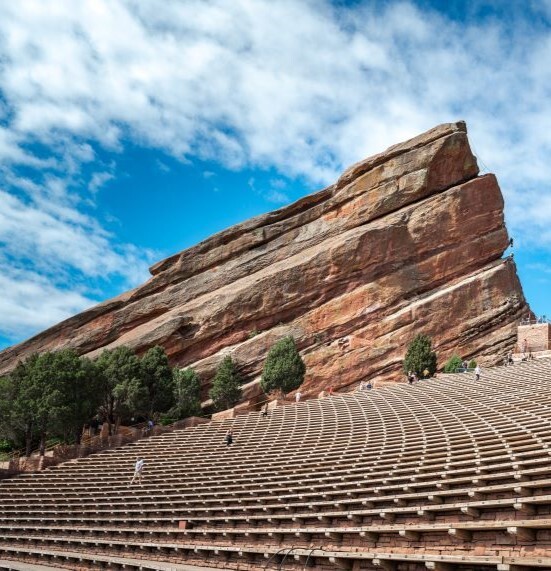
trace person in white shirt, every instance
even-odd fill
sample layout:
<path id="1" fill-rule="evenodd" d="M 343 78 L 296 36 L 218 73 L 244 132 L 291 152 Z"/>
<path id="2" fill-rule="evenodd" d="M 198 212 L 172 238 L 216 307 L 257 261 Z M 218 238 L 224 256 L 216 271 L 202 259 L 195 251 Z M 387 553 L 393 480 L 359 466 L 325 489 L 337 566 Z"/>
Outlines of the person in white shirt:
<path id="1" fill-rule="evenodd" d="M 301 399 L 302 395 L 300 391 L 297 391 L 295 396 L 295 400 L 297 404 Z"/>
<path id="2" fill-rule="evenodd" d="M 135 465 L 135 469 L 134 474 L 130 483 L 131 484 L 133 484 L 136 479 L 138 483 L 142 484 L 142 474 L 145 462 L 144 462 L 143 458 L 139 457 L 138 457 Z"/>
<path id="3" fill-rule="evenodd" d="M 479 381 L 480 379 L 481 374 L 481 370 L 480 366 L 477 365 L 475 368 L 474 373 L 475 373 L 476 381 Z"/>

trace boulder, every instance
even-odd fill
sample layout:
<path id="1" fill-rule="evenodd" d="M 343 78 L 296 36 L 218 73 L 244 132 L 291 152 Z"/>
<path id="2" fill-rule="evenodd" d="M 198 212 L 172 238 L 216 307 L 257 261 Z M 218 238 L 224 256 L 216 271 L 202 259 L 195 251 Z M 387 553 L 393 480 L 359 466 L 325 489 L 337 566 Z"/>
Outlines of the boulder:
<path id="1" fill-rule="evenodd" d="M 502 256 L 508 245 L 502 195 L 494 175 L 479 176 L 476 160 L 470 149 L 464 122 L 442 125 L 348 168 L 335 184 L 283 208 L 243 222 L 154 265 L 147 283 L 71 318 L 0 354 L 0 375 L 34 352 L 70 347 L 94 358 L 104 349 L 126 344 L 140 353 L 157 344 L 164 346 L 173 365 L 194 367 L 204 380 L 204 398 L 217 365 L 227 353 L 233 355 L 248 383 L 246 400 L 258 394 L 258 379 L 268 348 L 284 335 L 293 335 L 308 367 L 303 393 L 311 396 L 332 385 L 336 391 L 353 388 L 361 379 L 400 380 L 401 362 L 411 339 L 420 331 L 432 337 L 441 363 L 455 351 L 468 360 L 473 357 L 484 364 L 496 363 L 515 346 L 517 322 L 529 312 L 512 258 Z"/>

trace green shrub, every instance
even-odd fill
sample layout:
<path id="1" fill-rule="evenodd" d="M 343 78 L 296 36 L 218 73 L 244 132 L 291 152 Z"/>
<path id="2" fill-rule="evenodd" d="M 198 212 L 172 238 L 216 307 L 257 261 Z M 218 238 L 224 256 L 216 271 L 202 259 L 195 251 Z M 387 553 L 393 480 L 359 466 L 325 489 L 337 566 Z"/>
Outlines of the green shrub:
<path id="1" fill-rule="evenodd" d="M 185 369 L 174 369 L 173 373 L 174 377 L 175 405 L 169 412 L 169 415 L 179 420 L 193 416 L 198 416 L 202 413 L 200 396 L 201 386 L 201 380 L 196 371 L 191 368 Z"/>
<path id="2" fill-rule="evenodd" d="M 476 368 L 477 364 L 476 360 L 473 359 L 469 362 L 468 367 L 469 369 L 473 369 Z"/>
<path id="3" fill-rule="evenodd" d="M 145 408 L 144 413 L 151 417 L 156 413 L 161 413 L 166 412 L 175 404 L 173 371 L 169 364 L 168 358 L 163 347 L 159 346 L 153 346 L 140 358 L 140 379 L 146 391 L 145 403 L 144 404 Z"/>
<path id="4" fill-rule="evenodd" d="M 4 453 L 11 452 L 14 448 L 13 443 L 6 439 L 0 439 L 0 453 Z"/>
<path id="5" fill-rule="evenodd" d="M 444 366 L 444 372 L 447 373 L 454 373 L 456 372 L 458 368 L 462 367 L 462 359 L 456 354 L 454 354 L 446 363 Z"/>
<path id="6" fill-rule="evenodd" d="M 418 334 L 409 345 L 404 361 L 403 367 L 406 374 L 410 371 L 414 372 L 420 377 L 426 368 L 429 372 L 429 376 L 433 376 L 436 371 L 437 365 L 437 359 L 436 354 L 432 349 L 432 342 L 430 338 L 423 334 Z"/>
<path id="7" fill-rule="evenodd" d="M 242 394 L 241 384 L 242 380 L 238 372 L 235 364 L 232 358 L 228 354 L 223 360 L 218 367 L 210 390 L 209 395 L 212 400 L 214 409 L 218 411 L 229 409 L 239 402 Z"/>
<path id="8" fill-rule="evenodd" d="M 304 362 L 301 357 L 296 346 L 295 339 L 291 336 L 287 336 L 280 340 L 270 349 L 265 362 L 260 384 L 266 395 L 275 390 L 279 390 L 284 394 L 296 389 L 303 383 L 306 369 Z"/>

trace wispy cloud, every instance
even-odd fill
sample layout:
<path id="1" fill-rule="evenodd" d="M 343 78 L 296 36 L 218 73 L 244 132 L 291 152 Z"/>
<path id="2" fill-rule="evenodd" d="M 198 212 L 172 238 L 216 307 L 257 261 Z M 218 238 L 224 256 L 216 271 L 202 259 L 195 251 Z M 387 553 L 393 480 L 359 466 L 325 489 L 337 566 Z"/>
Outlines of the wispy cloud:
<path id="1" fill-rule="evenodd" d="M 115 179 L 115 175 L 111 172 L 101 171 L 103 172 L 97 172 L 93 174 L 90 181 L 88 185 L 88 190 L 93 193 L 97 192 L 103 187 L 111 180 Z"/>
<path id="2" fill-rule="evenodd" d="M 87 208 L 95 193 L 118 174 L 102 165 L 85 174 L 84 165 L 96 166 L 97 149 L 123 153 L 126 143 L 158 149 L 182 162 L 199 156 L 231 168 L 267 168 L 318 186 L 332 181 L 345 166 L 438 123 L 466 118 L 476 151 L 489 169 L 497 173 L 507 199 L 507 216 L 516 239 L 550 249 L 551 111 L 550 1 L 526 3 L 525 11 L 515 11 L 515 20 L 490 18 L 459 23 L 409 2 L 354 3 L 352 7 L 336 7 L 328 1 L 203 0 L 157 2 L 152 0 L 30 0 L 0 4 L 0 172 L 1 209 L 0 239 L 12 266 L 30 272 L 20 283 L 41 284 L 62 292 L 54 276 L 74 272 L 86 276 L 117 276 L 129 283 L 144 276 L 148 255 L 119 242 Z M 63 305 L 63 296 L 43 296 L 52 320 L 92 301 L 85 289 Z M 278 203 L 289 201 L 284 189 L 274 184 L 261 191 L 266 200 Z M 18 304 L 17 280 L 13 277 L 7 304 Z M 530 10 L 537 11 L 539 25 L 532 24 Z"/>
<path id="3" fill-rule="evenodd" d="M 0 314 L 2 318 L 2 333 L 10 337 L 22 337 L 30 335 L 38 329 L 47 327 L 67 317 L 68 313 L 76 313 L 94 304 L 97 300 L 69 287 L 54 284 L 51 280 L 38 274 L 34 271 L 28 271 L 7 266 L 7 270 L 0 276 L 0 290 L 4 293 L 0 298 Z"/>

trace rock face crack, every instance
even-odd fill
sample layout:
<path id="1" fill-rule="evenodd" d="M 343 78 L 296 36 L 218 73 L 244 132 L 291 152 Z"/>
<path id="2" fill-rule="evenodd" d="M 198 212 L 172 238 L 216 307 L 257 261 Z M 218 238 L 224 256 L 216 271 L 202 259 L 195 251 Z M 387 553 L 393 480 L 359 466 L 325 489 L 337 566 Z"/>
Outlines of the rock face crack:
<path id="1" fill-rule="evenodd" d="M 346 387 L 366 377 L 394 380 L 400 377 L 400 364 L 409 341 L 420 331 L 432 336 L 442 363 L 451 352 L 496 363 L 499 354 L 513 347 L 517 320 L 529 311 L 512 260 L 501 259 L 508 243 L 501 192 L 494 175 L 478 176 L 478 167 L 468 142 L 465 123 L 444 124 L 348 168 L 335 184 L 285 207 L 234 226 L 152 266 L 152 276 L 145 284 L 58 324 L 31 339 L 0 352 L 0 374 L 7 372 L 32 352 L 71 347 L 93 357 L 104 349 L 126 344 L 140 352 L 162 343 L 174 364 L 195 367 L 204 380 L 206 391 L 219 361 L 231 352 L 249 381 L 259 376 L 267 349 L 283 335 L 294 335 L 308 365 L 304 392 L 316 392 L 327 386 Z M 256 382 L 247 383 L 245 399 L 259 389 Z"/>

